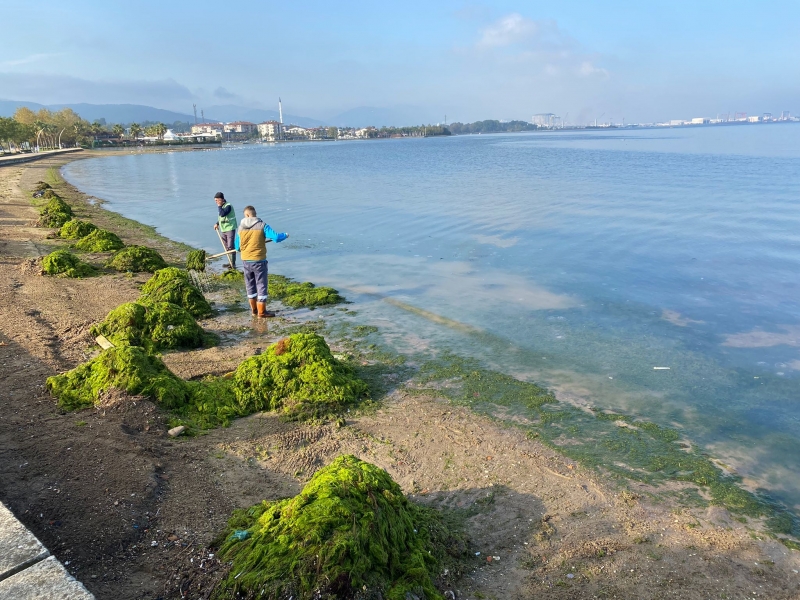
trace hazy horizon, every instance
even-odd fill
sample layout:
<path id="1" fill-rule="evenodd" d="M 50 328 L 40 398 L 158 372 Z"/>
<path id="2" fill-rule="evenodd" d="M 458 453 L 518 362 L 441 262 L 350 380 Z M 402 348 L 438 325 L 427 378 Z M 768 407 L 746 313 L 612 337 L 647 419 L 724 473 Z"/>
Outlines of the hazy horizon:
<path id="1" fill-rule="evenodd" d="M 800 19 L 800 4 L 792 2 L 732 3 L 660 2 L 630 6 L 618 1 L 598 5 L 580 0 L 554 4 L 502 1 L 469 3 L 446 0 L 433 6 L 414 0 L 398 8 L 343 1 L 334 9 L 318 0 L 297 6 L 248 0 L 227 4 L 224 12 L 208 1 L 160 3 L 151 1 L 116 5 L 80 0 L 67 4 L 48 0 L 32 3 L 6 0 L 0 3 L 3 23 L 41 23 L 34 34 L 29 27 L 8 27 L 0 56 L 0 98 L 41 103 L 143 104 L 189 115 L 195 103 L 199 108 L 228 104 L 274 111 L 280 95 L 285 112 L 325 121 L 358 108 L 374 107 L 412 122 L 498 120 L 529 119 L 535 113 L 553 112 L 576 125 L 601 120 L 648 122 L 732 113 L 800 112 L 800 65 L 793 59 L 800 47 L 793 25 Z"/>

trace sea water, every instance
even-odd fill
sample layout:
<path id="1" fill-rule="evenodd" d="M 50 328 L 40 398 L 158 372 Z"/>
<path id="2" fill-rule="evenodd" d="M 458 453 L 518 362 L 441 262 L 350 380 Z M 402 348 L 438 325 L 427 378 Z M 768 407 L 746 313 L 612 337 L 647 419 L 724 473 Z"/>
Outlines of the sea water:
<path id="1" fill-rule="evenodd" d="M 792 506 L 800 504 L 800 123 L 639 130 L 565 131 L 440 138 L 234 146 L 215 151 L 117 155 L 72 162 L 63 169 L 68 181 L 108 202 L 111 209 L 153 226 L 164 235 L 211 252 L 222 250 L 212 227 L 216 219 L 215 192 L 223 191 L 241 218 L 244 206 L 251 203 L 274 229 L 291 233 L 289 241 L 269 246 L 270 271 L 339 288 L 353 302 L 364 322 L 378 325 L 388 341 L 404 353 L 445 348 L 481 359 L 487 366 L 550 387 L 565 401 L 626 412 L 677 428 L 744 477 L 751 487 L 765 487 Z"/>

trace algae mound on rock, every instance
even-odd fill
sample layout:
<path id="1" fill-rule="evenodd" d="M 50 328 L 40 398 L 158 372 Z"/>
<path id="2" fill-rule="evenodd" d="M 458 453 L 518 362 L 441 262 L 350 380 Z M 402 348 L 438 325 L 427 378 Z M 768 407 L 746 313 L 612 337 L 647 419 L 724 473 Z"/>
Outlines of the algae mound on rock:
<path id="1" fill-rule="evenodd" d="M 154 249 L 143 246 L 134 245 L 126 247 L 119 251 L 107 262 L 107 266 L 122 272 L 154 272 L 160 269 L 165 269 L 167 265 L 162 256 Z"/>
<path id="2" fill-rule="evenodd" d="M 123 248 L 124 244 L 120 238 L 115 234 L 109 231 L 95 228 L 95 230 L 90 232 L 76 243 L 75 247 L 80 250 L 88 252 L 109 252 L 118 250 Z"/>
<path id="3" fill-rule="evenodd" d="M 70 220 L 62 226 L 59 232 L 59 237 L 67 239 L 82 239 L 98 229 L 93 223 L 79 220 Z"/>
<path id="4" fill-rule="evenodd" d="M 123 304 L 112 310 L 102 322 L 92 327 L 91 331 L 92 335 L 103 335 L 116 345 L 131 345 L 154 349 L 195 348 L 210 344 L 210 339 L 188 311 L 177 305 L 166 302 L 158 302 L 143 304 L 131 302 Z"/>
<path id="5" fill-rule="evenodd" d="M 182 307 L 191 313 L 196 318 L 206 318 L 213 314 L 212 308 L 201 292 L 191 281 L 188 272 L 172 267 L 168 267 L 163 269 L 159 269 L 143 286 L 140 302 L 169 302 Z"/>
<path id="6" fill-rule="evenodd" d="M 48 189 L 51 189 L 51 186 L 47 183 L 43 181 L 39 181 L 36 185 L 33 190 L 33 192 L 42 192 Z"/>
<path id="7" fill-rule="evenodd" d="M 119 389 L 133 395 L 142 395 L 152 398 L 165 408 L 177 408 L 186 404 L 189 396 L 188 388 L 185 382 L 171 373 L 160 359 L 139 346 L 119 346 L 105 350 L 96 357 L 70 371 L 47 379 L 47 388 L 57 399 L 60 407 L 70 410 L 91 406 L 97 401 L 101 393 L 112 388 Z"/>
<path id="8" fill-rule="evenodd" d="M 264 502 L 249 509 L 236 511 L 230 521 L 219 551 L 221 559 L 232 562 L 230 572 L 214 591 L 213 598 L 318 599 L 383 598 L 387 600 L 405 600 L 416 597 L 422 600 L 438 600 L 444 598 L 432 582 L 453 538 L 435 510 L 415 505 L 404 496 L 400 488 L 384 470 L 346 454 L 318 471 L 296 497 L 276 502 Z M 452 554 L 463 554 L 463 541 L 458 550 L 449 549 Z"/>
<path id="9" fill-rule="evenodd" d="M 269 275 L 268 288 L 269 295 L 279 300 L 289 307 L 296 308 L 304 307 L 311 308 L 319 306 L 337 304 L 346 300 L 332 287 L 317 287 L 312 283 L 308 282 L 298 283 L 289 278 L 279 275 Z"/>
<path id="10" fill-rule="evenodd" d="M 186 269 L 189 270 L 205 271 L 206 263 L 206 250 L 193 250 L 188 253 L 186 264 Z"/>
<path id="11" fill-rule="evenodd" d="M 41 226 L 48 227 L 60 227 L 72 219 L 73 215 L 71 207 L 59 197 L 53 193 L 48 203 L 41 209 L 39 222 Z M 46 191 L 51 192 L 51 190 Z"/>
<path id="12" fill-rule="evenodd" d="M 268 348 L 264 353 L 247 359 L 240 364 L 233 376 L 233 385 L 239 404 L 249 412 L 264 410 L 279 410 L 291 418 L 317 417 L 341 410 L 345 406 L 366 396 L 368 392 L 367 384 L 355 376 L 351 367 L 334 358 L 323 337 L 313 333 L 301 333 L 282 339 Z"/>
<path id="13" fill-rule="evenodd" d="M 56 250 L 43 258 L 42 263 L 42 268 L 45 273 L 49 275 L 60 275 L 73 278 L 89 277 L 97 274 L 97 269 L 93 266 L 80 260 L 77 256 L 65 250 Z"/>

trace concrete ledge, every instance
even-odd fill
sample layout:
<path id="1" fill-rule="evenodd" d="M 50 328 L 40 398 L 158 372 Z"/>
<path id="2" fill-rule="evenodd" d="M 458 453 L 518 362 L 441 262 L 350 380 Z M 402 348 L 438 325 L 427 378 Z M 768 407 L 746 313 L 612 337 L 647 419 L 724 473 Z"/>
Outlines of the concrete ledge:
<path id="1" fill-rule="evenodd" d="M 4 166 L 30 162 L 63 154 L 82 151 L 82 148 L 71 148 L 59 150 L 49 151 L 35 153 L 27 153 L 18 155 L 0 156 L 0 167 Z"/>
<path id="2" fill-rule="evenodd" d="M 44 560 L 0 582 L 0 598 L 19 600 L 94 600 L 94 596 L 87 591 L 84 586 L 70 575 L 57 559 L 51 556 Z"/>
<path id="3" fill-rule="evenodd" d="M 84 586 L 70 575 L 57 559 L 51 556 L 43 544 L 0 502 L 0 599 L 26 600 L 30 599 L 45 600 L 93 600 L 94 596 L 87 591 Z"/>

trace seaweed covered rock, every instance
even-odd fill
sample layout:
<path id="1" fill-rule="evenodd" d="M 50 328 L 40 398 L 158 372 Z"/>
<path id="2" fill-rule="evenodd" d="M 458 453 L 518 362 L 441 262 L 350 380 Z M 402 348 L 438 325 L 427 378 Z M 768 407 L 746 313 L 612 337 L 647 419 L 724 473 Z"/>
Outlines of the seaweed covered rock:
<path id="1" fill-rule="evenodd" d="M 51 186 L 47 183 L 43 181 L 39 181 L 36 185 L 33 190 L 34 193 L 39 192 L 43 192 L 48 189 L 51 189 Z"/>
<path id="2" fill-rule="evenodd" d="M 233 385 L 239 404 L 249 412 L 264 410 L 279 410 L 291 418 L 305 418 L 316 417 L 339 411 L 348 404 L 355 402 L 367 395 L 368 389 L 366 383 L 356 377 L 351 367 L 334 358 L 324 338 L 314 333 L 301 333 L 283 339 L 272 345 L 262 354 L 249 358 L 240 364 L 233 376 Z"/>
<path id="3" fill-rule="evenodd" d="M 116 345 L 133 345 L 151 349 L 195 348 L 211 344 L 211 340 L 189 312 L 180 306 L 166 302 L 158 302 L 143 304 L 131 302 L 123 304 L 112 310 L 102 322 L 92 327 L 91 331 L 94 336 L 103 335 Z"/>
<path id="4" fill-rule="evenodd" d="M 80 250 L 88 252 L 111 252 L 124 248 L 124 244 L 120 238 L 115 234 L 106 230 L 96 228 L 76 243 L 75 247 Z"/>
<path id="5" fill-rule="evenodd" d="M 68 372 L 47 379 L 47 388 L 58 400 L 58 405 L 68 411 L 93 405 L 103 392 L 113 388 L 122 390 L 132 395 L 141 395 L 151 398 L 167 409 L 183 407 L 189 399 L 189 389 L 185 382 L 171 373 L 158 357 L 137 346 L 119 346 L 105 350 L 96 357 Z"/>
<path id="6" fill-rule="evenodd" d="M 218 281 L 229 283 L 242 283 L 244 280 L 244 276 L 242 272 L 236 269 L 227 269 L 222 272 L 214 275 L 213 277 Z"/>
<path id="7" fill-rule="evenodd" d="M 71 220 L 64 223 L 59 232 L 59 237 L 67 239 L 82 239 L 98 229 L 93 223 L 79 220 Z"/>
<path id="8" fill-rule="evenodd" d="M 444 598 L 432 582 L 447 552 L 462 554 L 463 542 L 452 547 L 453 536 L 444 526 L 438 513 L 433 509 L 415 505 L 404 496 L 400 488 L 384 470 L 350 455 L 343 455 L 318 471 L 296 497 L 276 502 L 264 502 L 249 509 L 236 511 L 230 521 L 219 550 L 221 559 L 232 563 L 229 574 L 215 589 L 212 598 L 322 599 L 383 598 L 387 600 L 436 600 Z"/>
<path id="9" fill-rule="evenodd" d="M 39 222 L 42 227 L 60 227 L 73 218 L 73 213 L 70 206 L 54 193 L 48 203 L 41 209 Z M 51 190 L 47 190 L 49 193 Z"/>
<path id="10" fill-rule="evenodd" d="M 126 247 L 118 251 L 105 265 L 121 272 L 153 272 L 168 267 L 162 256 L 154 249 L 148 247 L 135 245 Z"/>
<path id="11" fill-rule="evenodd" d="M 196 318 L 206 318 L 213 314 L 212 308 L 201 292 L 191 281 L 188 272 L 172 267 L 156 270 L 154 275 L 143 285 L 140 301 L 145 303 L 152 302 L 169 302 L 182 307 L 191 313 Z"/>
<path id="12" fill-rule="evenodd" d="M 186 264 L 186 269 L 191 270 L 204 271 L 206 266 L 206 250 L 193 250 L 188 253 Z"/>
<path id="13" fill-rule="evenodd" d="M 77 256 L 65 250 L 56 250 L 43 258 L 42 263 L 42 270 L 49 275 L 61 275 L 66 277 L 77 278 L 94 276 L 98 273 L 97 269 L 93 266 L 80 260 Z"/>
<path id="14" fill-rule="evenodd" d="M 317 287 L 312 283 L 308 282 L 298 283 L 289 278 L 279 275 L 269 275 L 268 290 L 270 296 L 293 308 L 305 307 L 309 308 L 340 303 L 346 301 L 333 287 Z"/>

